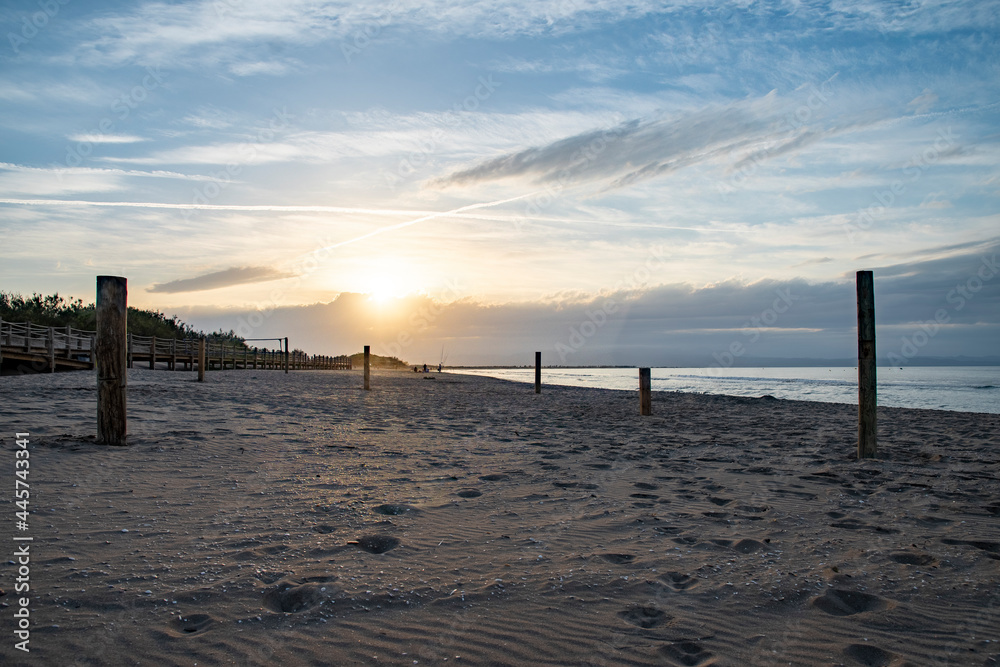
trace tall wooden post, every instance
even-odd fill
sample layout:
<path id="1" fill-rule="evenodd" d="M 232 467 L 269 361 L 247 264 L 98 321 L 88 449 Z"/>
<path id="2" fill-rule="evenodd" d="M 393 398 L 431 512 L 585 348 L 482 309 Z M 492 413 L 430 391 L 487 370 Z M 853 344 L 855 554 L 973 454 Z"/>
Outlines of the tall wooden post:
<path id="1" fill-rule="evenodd" d="M 370 390 L 370 346 L 365 344 L 364 349 L 364 390 Z"/>
<path id="2" fill-rule="evenodd" d="M 288 337 L 284 337 L 284 343 L 285 351 L 284 360 L 285 368 L 284 368 L 286 375 L 289 371 L 289 354 Z"/>
<path id="3" fill-rule="evenodd" d="M 126 399 L 127 380 L 126 373 L 126 347 L 127 281 L 125 277 L 109 276 L 97 276 L 96 302 L 96 339 L 93 359 L 97 373 L 98 390 L 97 403 L 97 442 L 110 445 L 125 445 L 127 428 Z"/>
<path id="4" fill-rule="evenodd" d="M 540 393 L 541 389 L 541 351 L 535 351 L 535 392 L 536 394 Z"/>
<path id="5" fill-rule="evenodd" d="M 49 372 L 53 374 L 56 370 L 55 353 L 55 332 L 53 327 L 48 327 L 47 338 L 46 344 L 47 348 Z"/>
<path id="6" fill-rule="evenodd" d="M 206 355 L 206 341 L 204 336 L 199 339 L 198 354 L 198 381 L 203 382 L 205 377 Z"/>
<path id="7" fill-rule="evenodd" d="M 640 415 L 646 416 L 651 415 L 651 368 L 639 368 L 639 387 L 640 409 Z"/>
<path id="8" fill-rule="evenodd" d="M 857 271 L 858 347 L 859 398 L 858 448 L 857 453 L 858 459 L 873 458 L 877 455 L 877 411 L 876 389 L 875 314 L 873 273 L 869 271 Z"/>

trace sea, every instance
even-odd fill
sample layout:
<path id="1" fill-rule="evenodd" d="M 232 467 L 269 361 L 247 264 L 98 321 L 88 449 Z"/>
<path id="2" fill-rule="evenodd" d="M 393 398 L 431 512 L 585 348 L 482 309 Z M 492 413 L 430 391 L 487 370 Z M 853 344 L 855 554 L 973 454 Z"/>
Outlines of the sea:
<path id="1" fill-rule="evenodd" d="M 652 390 L 754 397 L 768 395 L 782 399 L 857 404 L 858 383 L 856 367 L 771 367 L 767 368 L 652 368 L 651 372 Z M 949 367 L 878 367 L 877 372 L 877 403 L 883 406 L 1000 414 L 1000 366 L 953 366 Z M 542 383 L 547 384 L 627 390 L 638 390 L 638 370 L 634 368 L 542 368 Z M 454 369 L 449 372 L 474 374 L 527 383 L 534 383 L 534 368 L 483 369 Z"/>

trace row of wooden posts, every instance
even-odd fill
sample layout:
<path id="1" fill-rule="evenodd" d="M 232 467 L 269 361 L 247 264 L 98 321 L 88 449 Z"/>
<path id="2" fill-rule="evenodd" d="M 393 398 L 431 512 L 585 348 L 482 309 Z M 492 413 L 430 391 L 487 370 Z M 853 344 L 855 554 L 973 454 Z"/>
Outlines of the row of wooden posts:
<path id="1" fill-rule="evenodd" d="M 877 453 L 877 422 L 875 334 L 874 287 L 872 271 L 857 271 L 858 346 L 859 397 L 857 459 L 874 458 Z M 647 416 L 652 415 L 651 369 L 639 367 L 639 401 L 640 415 Z M 535 351 L 535 393 L 541 393 L 541 351 Z"/>
<path id="2" fill-rule="evenodd" d="M 97 334 L 94 348 L 95 362 L 98 372 L 98 441 L 114 445 L 125 444 L 126 422 L 126 355 L 130 346 L 125 333 L 126 297 L 126 278 L 100 275 L 97 279 Z M 859 402 L 857 455 L 859 459 L 875 457 L 877 449 L 874 283 L 872 271 L 857 271 Z M 647 416 L 652 414 L 651 368 L 639 368 L 639 393 L 640 415 Z M 206 365 L 205 339 L 199 340 L 198 359 L 198 380 L 203 382 Z M 363 388 L 370 391 L 370 345 L 364 347 Z M 541 393 L 541 351 L 535 351 L 535 394 Z M 286 373 L 288 368 L 287 338 L 285 339 Z"/>

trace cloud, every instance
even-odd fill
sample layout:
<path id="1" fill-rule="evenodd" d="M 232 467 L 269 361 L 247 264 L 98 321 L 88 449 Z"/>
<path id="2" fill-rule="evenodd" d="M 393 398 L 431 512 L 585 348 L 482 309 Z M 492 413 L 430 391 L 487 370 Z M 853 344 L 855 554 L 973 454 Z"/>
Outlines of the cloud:
<path id="1" fill-rule="evenodd" d="M 259 266 L 255 267 L 232 267 L 224 270 L 203 275 L 192 278 L 175 280 L 165 283 L 155 284 L 145 291 L 156 293 L 173 293 L 203 291 L 238 285 L 273 281 L 293 277 L 293 274 L 281 272 L 271 267 Z"/>
<path id="2" fill-rule="evenodd" d="M 279 76 L 287 73 L 290 68 L 288 64 L 274 61 L 268 62 L 259 61 L 255 62 L 233 63 L 228 69 L 234 74 L 238 76 L 270 75 L 275 76 Z"/>
<path id="3" fill-rule="evenodd" d="M 853 272 L 836 281 L 727 280 L 704 286 L 677 283 L 657 286 L 641 291 L 624 290 L 539 301 L 486 304 L 469 299 L 441 303 L 424 296 L 412 296 L 376 306 L 366 295 L 343 293 L 330 303 L 276 308 L 257 336 L 296 334 L 294 345 L 321 353 L 351 353 L 370 343 L 377 354 L 393 354 L 414 363 L 438 362 L 442 347 L 452 364 L 530 364 L 535 350 L 542 350 L 545 363 L 572 365 L 612 364 L 617 365 L 687 366 L 717 365 L 738 349 L 739 364 L 753 358 L 798 358 L 831 359 L 849 363 L 856 358 L 856 293 Z M 901 341 L 945 308 L 949 319 L 915 360 L 934 355 L 995 356 L 995 339 L 1000 331 L 1000 275 L 980 269 L 996 264 L 1000 238 L 978 244 L 931 249 L 913 262 L 875 268 L 879 359 L 886 361 L 890 352 L 898 353 Z M 216 309 L 186 318 L 203 328 L 235 328 L 249 313 Z M 969 287 L 961 302 L 948 299 L 958 285 Z"/>
<path id="4" fill-rule="evenodd" d="M 837 124 L 824 123 L 817 113 L 809 127 L 791 123 L 786 114 L 797 100 L 780 98 L 773 91 L 763 97 L 710 107 L 679 115 L 649 117 L 630 120 L 609 129 L 591 130 L 541 146 L 526 149 L 488 160 L 435 181 L 434 185 L 446 187 L 520 177 L 544 184 L 557 182 L 561 185 L 604 180 L 608 189 L 620 188 L 697 164 L 731 158 L 733 154 L 744 153 L 733 168 L 796 152 L 829 137 L 871 123 L 863 120 L 844 120 Z M 806 90 L 806 94 L 824 96 L 822 92 Z"/>
<path id="5" fill-rule="evenodd" d="M 75 134 L 67 137 L 69 140 L 75 142 L 102 143 L 119 144 L 134 143 L 146 141 L 146 138 L 130 135 L 92 134 Z"/>

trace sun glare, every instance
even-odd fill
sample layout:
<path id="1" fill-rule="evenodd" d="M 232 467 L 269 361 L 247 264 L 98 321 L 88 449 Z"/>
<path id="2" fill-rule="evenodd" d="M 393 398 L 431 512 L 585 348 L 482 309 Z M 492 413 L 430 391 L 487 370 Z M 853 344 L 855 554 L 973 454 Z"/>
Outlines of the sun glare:
<path id="1" fill-rule="evenodd" d="M 388 259 L 378 262 L 380 269 L 378 273 L 368 276 L 363 285 L 362 291 L 368 295 L 368 300 L 379 307 L 384 306 L 396 299 L 402 298 L 421 289 L 421 283 L 413 266 L 402 264 L 397 259 Z"/>

